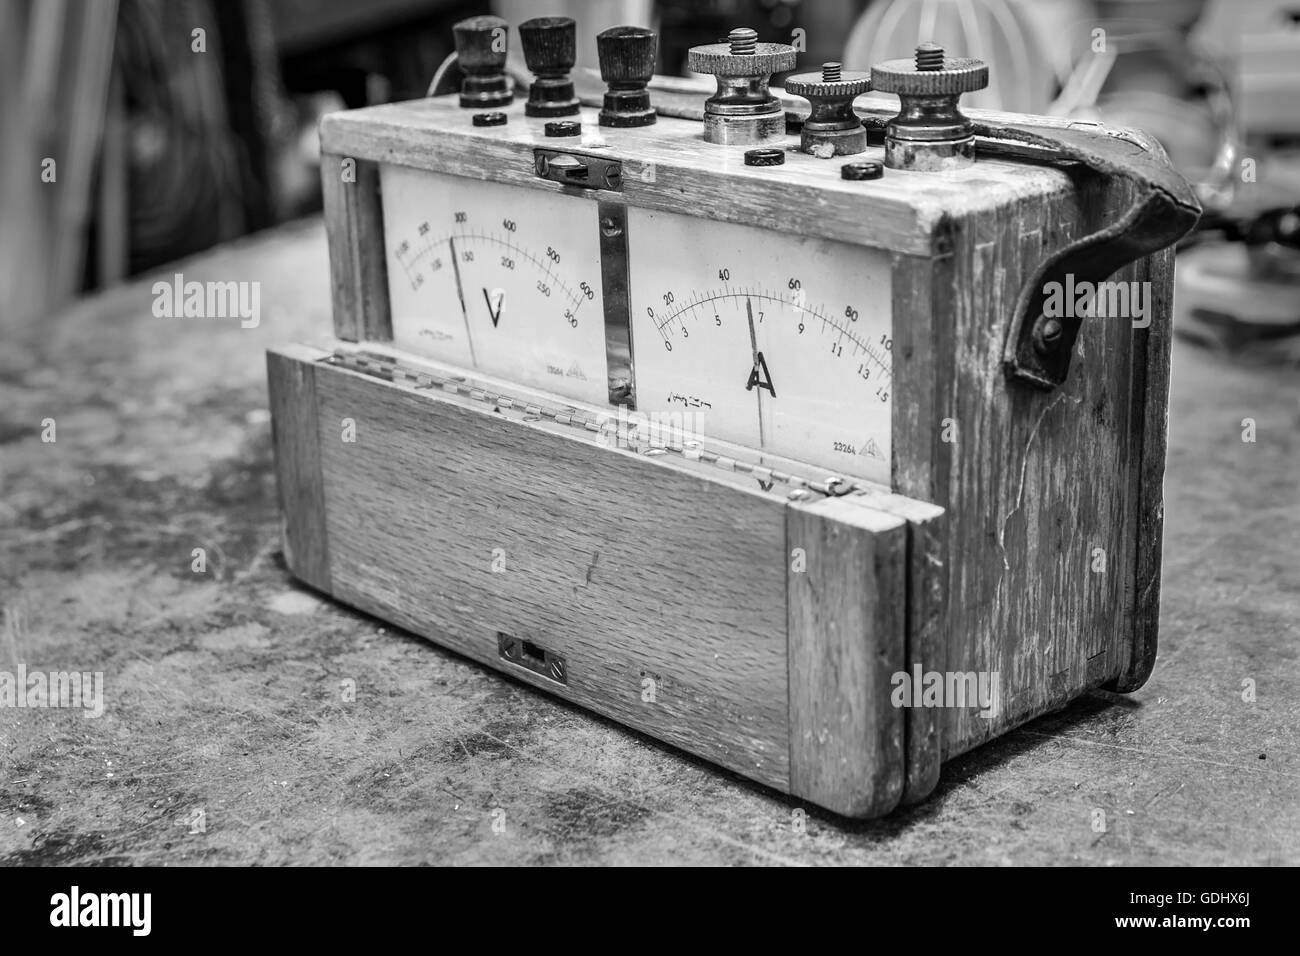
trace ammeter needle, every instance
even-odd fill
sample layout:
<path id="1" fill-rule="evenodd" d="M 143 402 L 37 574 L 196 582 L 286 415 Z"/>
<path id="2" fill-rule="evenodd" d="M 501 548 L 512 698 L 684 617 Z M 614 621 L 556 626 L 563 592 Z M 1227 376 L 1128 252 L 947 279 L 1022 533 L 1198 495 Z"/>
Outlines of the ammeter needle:
<path id="1" fill-rule="evenodd" d="M 755 327 L 752 308 L 752 300 L 747 296 L 746 305 L 752 355 L 751 380 L 756 377 L 760 366 L 760 356 L 757 348 Z M 758 388 L 756 398 L 758 405 L 758 418 L 760 449 L 765 447 L 764 423 L 763 418 L 762 388 Z"/>

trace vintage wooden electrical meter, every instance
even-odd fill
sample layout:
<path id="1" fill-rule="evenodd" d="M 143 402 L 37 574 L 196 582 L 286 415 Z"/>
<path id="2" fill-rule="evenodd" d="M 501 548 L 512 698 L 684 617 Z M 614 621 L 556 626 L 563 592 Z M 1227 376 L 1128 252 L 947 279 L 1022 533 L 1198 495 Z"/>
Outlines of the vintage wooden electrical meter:
<path id="1" fill-rule="evenodd" d="M 1093 688 L 1136 689 L 1155 660 L 1173 242 L 1193 226 L 1200 208 L 1157 145 L 1138 134 L 1044 118 L 959 111 L 959 95 L 985 85 L 989 66 L 924 44 L 913 55 L 857 73 L 829 63 L 770 88 L 770 74 L 796 69 L 796 50 L 743 29 L 690 53 L 692 70 L 716 76 L 716 89 L 654 76 L 655 34 L 621 26 L 599 36 L 600 76 L 573 73 L 574 22 L 533 19 L 519 29 L 532 83 L 506 75 L 507 25 L 481 17 L 457 25 L 457 54 L 439 71 L 429 98 L 329 115 L 320 130 L 334 309 L 334 339 L 272 351 L 268 360 L 287 564 L 301 580 L 357 608 L 762 783 L 847 816 L 878 816 L 933 789 L 943 761 Z M 886 108 L 857 99 L 871 88 L 900 97 Z"/>

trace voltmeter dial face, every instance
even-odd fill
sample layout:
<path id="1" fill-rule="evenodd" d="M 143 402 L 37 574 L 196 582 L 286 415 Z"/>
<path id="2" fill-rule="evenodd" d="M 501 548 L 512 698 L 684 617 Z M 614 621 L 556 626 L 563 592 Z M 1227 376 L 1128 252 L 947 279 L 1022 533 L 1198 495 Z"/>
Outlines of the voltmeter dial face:
<path id="1" fill-rule="evenodd" d="M 886 252 L 673 214 L 629 209 L 630 285 L 637 409 L 644 412 L 692 412 L 703 434 L 826 467 L 829 472 L 889 483 L 892 330 L 890 265 Z"/>
<path id="2" fill-rule="evenodd" d="M 394 347 L 584 401 L 604 403 L 608 400 L 597 203 L 520 187 L 447 176 L 396 166 L 383 166 L 381 184 Z"/>

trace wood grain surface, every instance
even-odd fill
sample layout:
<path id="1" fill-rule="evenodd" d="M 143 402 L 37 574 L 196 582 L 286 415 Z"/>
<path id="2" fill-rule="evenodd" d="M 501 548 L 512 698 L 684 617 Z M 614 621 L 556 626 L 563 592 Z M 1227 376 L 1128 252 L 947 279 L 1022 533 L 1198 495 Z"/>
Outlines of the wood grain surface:
<path id="1" fill-rule="evenodd" d="M 949 511 L 948 666 L 953 671 L 998 674 L 1002 697 L 991 718 L 980 717 L 973 708 L 948 710 L 943 751 L 948 758 L 1116 677 L 1135 632 L 1134 576 L 1140 552 L 1159 545 L 1138 533 L 1139 500 L 1151 509 L 1159 488 L 1143 484 L 1141 455 L 1149 428 L 1160 421 L 1161 388 L 1145 392 L 1148 358 L 1137 359 L 1137 347 L 1146 334 L 1125 317 L 1085 321 L 1069 380 L 1050 394 L 1008 383 L 998 358 L 1022 279 L 1043 254 L 1078 235 L 1100 211 L 1095 185 L 1083 179 L 1074 190 L 1021 200 L 991 216 L 953 220 L 953 297 L 949 314 L 955 362 L 950 411 L 949 473 L 931 475 L 931 492 L 904 484 L 900 492 L 933 500 Z M 1147 266 L 1139 262 L 1112 277 L 1119 282 L 1140 278 Z M 1160 272 L 1157 301 L 1168 302 L 1170 275 Z M 1168 324 L 1168 312 L 1154 316 L 1154 324 Z M 1150 550 L 1141 559 L 1149 570 Z"/>
<path id="2" fill-rule="evenodd" d="M 317 383 L 333 593 L 343 601 L 436 640 L 480 662 L 499 667 L 498 633 L 525 639 L 564 657 L 569 668 L 566 688 L 516 667 L 511 674 L 781 790 L 788 787 L 784 508 L 778 500 L 665 468 L 658 461 L 495 417 L 489 409 L 463 407 L 381 383 L 353 372 L 322 366 Z M 345 417 L 357 421 L 357 442 L 341 442 L 339 423 Z M 644 680 L 653 681 L 653 701 L 643 700 Z"/>

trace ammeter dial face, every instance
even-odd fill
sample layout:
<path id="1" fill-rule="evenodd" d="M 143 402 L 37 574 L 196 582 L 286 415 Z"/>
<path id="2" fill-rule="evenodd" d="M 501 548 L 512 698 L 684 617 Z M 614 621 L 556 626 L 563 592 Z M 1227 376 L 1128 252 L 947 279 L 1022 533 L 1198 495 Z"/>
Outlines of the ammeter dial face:
<path id="1" fill-rule="evenodd" d="M 394 347 L 584 401 L 604 403 L 608 400 L 597 203 L 499 183 L 490 183 L 393 166 L 381 168 L 381 181 Z"/>
<path id="2" fill-rule="evenodd" d="M 892 331 L 890 264 L 886 252 L 673 214 L 629 209 L 630 285 L 637 409 L 643 412 L 688 412 L 701 433 L 826 467 L 829 472 L 889 483 Z"/>

